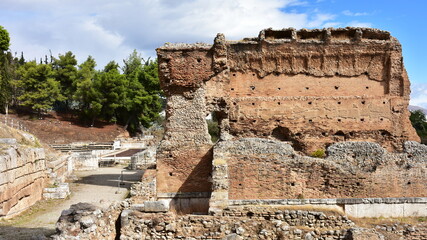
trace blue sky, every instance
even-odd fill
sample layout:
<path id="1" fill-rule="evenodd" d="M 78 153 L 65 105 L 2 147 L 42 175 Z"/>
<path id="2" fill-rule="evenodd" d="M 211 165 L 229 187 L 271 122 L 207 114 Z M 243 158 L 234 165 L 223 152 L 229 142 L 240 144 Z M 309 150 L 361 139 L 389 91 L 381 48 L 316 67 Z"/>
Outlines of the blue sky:
<path id="1" fill-rule="evenodd" d="M 427 45 L 423 42 L 427 36 L 427 19 L 426 15 L 427 1 L 419 0 L 408 1 L 384 0 L 361 0 L 355 1 L 339 0 L 169 0 L 7 0 L 0 0 L 0 24 L 11 33 L 11 50 L 19 53 L 23 51 L 26 58 L 33 59 L 49 55 L 49 49 L 56 56 L 69 50 L 73 52 L 81 63 L 89 55 L 93 56 L 98 63 L 98 68 L 105 66 L 109 61 L 114 60 L 119 63 L 130 54 L 133 49 L 139 50 L 145 58 L 156 56 L 154 49 L 168 42 L 205 42 L 210 43 L 218 32 L 224 33 L 227 39 L 236 40 L 246 37 L 257 36 L 260 30 L 268 27 L 279 28 L 287 27 L 304 28 L 312 28 L 358 26 L 379 28 L 389 31 L 402 43 L 404 60 L 412 85 L 412 103 L 427 108 L 427 78 L 423 75 L 426 68 Z"/>

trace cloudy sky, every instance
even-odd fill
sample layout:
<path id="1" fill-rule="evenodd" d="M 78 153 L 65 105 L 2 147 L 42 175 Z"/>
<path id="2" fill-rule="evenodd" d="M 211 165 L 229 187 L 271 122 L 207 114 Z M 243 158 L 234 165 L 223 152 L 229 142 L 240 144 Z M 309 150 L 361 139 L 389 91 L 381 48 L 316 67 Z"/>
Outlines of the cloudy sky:
<path id="1" fill-rule="evenodd" d="M 412 103 L 427 108 L 427 78 L 425 77 L 427 49 L 425 42 L 427 38 L 427 17 L 425 13 L 427 1 L 423 0 L 400 1 L 394 0 L 360 0 L 356 1 L 340 0 L 36 0 L 0 0 L 0 24 L 8 30 L 11 36 L 11 50 L 20 54 L 21 50 L 27 59 L 39 59 L 49 54 L 50 49 L 54 56 L 70 51 L 75 54 L 80 63 L 90 55 L 95 58 L 100 69 L 111 60 L 121 63 L 135 48 L 145 58 L 156 56 L 154 49 L 168 42 L 204 42 L 211 43 L 217 32 L 225 33 L 227 39 L 236 40 L 246 37 L 257 36 L 260 30 L 268 27 L 279 28 L 287 27 L 302 28 L 312 28 L 358 26 L 379 28 L 390 31 L 403 44 L 404 61 L 413 85 Z"/>

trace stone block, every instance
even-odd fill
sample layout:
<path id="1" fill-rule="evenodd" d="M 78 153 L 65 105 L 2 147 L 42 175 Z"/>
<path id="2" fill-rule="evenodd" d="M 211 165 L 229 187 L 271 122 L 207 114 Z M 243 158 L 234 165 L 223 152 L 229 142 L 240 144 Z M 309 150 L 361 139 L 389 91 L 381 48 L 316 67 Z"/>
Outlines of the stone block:
<path id="1" fill-rule="evenodd" d="M 144 211 L 147 212 L 166 212 L 169 210 L 169 206 L 167 202 L 168 201 L 164 201 L 160 200 L 162 201 L 145 201 L 144 204 Z"/>

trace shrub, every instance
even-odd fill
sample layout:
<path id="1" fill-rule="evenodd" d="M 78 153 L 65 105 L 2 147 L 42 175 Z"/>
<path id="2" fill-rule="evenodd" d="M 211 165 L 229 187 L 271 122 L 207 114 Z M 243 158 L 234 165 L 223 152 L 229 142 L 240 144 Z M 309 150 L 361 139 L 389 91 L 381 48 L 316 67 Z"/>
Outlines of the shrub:
<path id="1" fill-rule="evenodd" d="M 324 158 L 326 156 L 325 151 L 326 150 L 320 149 L 317 150 L 313 152 L 312 152 L 310 156 L 312 157 L 319 158 Z"/>

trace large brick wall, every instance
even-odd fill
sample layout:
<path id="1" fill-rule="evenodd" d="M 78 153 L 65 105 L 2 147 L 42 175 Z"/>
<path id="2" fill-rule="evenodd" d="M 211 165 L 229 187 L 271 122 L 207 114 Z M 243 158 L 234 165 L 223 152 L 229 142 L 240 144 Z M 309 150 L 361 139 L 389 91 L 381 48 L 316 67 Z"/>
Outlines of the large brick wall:
<path id="1" fill-rule="evenodd" d="M 215 165 L 215 148 L 211 142 L 205 117 L 213 113 L 219 121 L 221 137 L 219 144 L 224 141 L 233 141 L 243 138 L 259 138 L 287 142 L 298 152 L 308 154 L 337 142 L 350 141 L 365 141 L 378 143 L 390 152 L 402 152 L 404 141 L 419 139 L 409 121 L 407 107 L 409 100 L 409 82 L 403 63 L 400 43 L 387 32 L 369 28 L 348 28 L 343 29 L 303 30 L 287 29 L 279 30 L 264 29 L 257 38 L 250 38 L 239 41 L 228 41 L 219 33 L 212 44 L 169 44 L 157 49 L 161 84 L 168 100 L 166 115 L 165 137 L 160 144 L 157 157 L 158 164 L 157 189 L 158 194 L 180 192 L 207 192 L 224 187 L 225 180 L 231 198 L 306 197 L 338 197 L 355 196 L 366 197 L 392 195 L 416 196 L 425 185 L 417 183 L 423 179 L 424 168 L 401 171 L 403 167 L 376 162 L 373 167 L 381 166 L 373 173 L 350 159 L 348 170 L 330 159 L 321 163 L 302 158 L 277 161 L 268 156 L 244 155 L 228 156 L 227 160 L 219 159 Z M 208 167 L 212 165 L 214 170 L 226 166 L 229 179 L 219 181 Z M 393 183 L 386 186 L 381 185 L 386 181 Z"/>

